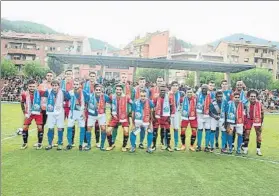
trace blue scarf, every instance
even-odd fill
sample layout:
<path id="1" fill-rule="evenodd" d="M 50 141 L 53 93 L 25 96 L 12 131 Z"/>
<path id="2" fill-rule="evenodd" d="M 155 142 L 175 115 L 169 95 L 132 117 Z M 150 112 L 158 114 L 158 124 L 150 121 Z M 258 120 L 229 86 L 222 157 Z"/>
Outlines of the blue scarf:
<path id="1" fill-rule="evenodd" d="M 90 81 L 86 81 L 88 82 L 85 82 L 83 90 L 87 93 L 90 94 Z"/>
<path id="2" fill-rule="evenodd" d="M 199 92 L 198 96 L 197 109 L 196 108 L 197 112 L 197 113 L 202 114 L 203 114 L 204 107 L 204 103 L 206 96 L 203 95 L 202 92 Z"/>
<path id="3" fill-rule="evenodd" d="M 112 115 L 117 115 L 117 100 L 116 95 L 113 95 L 112 98 Z"/>
<path id="4" fill-rule="evenodd" d="M 54 112 L 55 100 L 55 95 L 52 89 L 51 92 L 49 94 L 47 101 L 47 112 Z"/>
<path id="5" fill-rule="evenodd" d="M 235 102 L 231 101 L 229 103 L 228 109 L 227 122 L 235 124 L 236 120 L 236 107 Z"/>
<path id="6" fill-rule="evenodd" d="M 74 91 L 75 90 L 71 90 L 70 92 L 71 98 L 70 102 L 71 101 L 70 109 L 71 111 L 71 118 L 73 118 L 73 116 L 74 110 L 81 111 L 84 109 L 82 104 L 84 103 L 79 103 L 81 104 L 80 107 L 76 107 L 76 99 L 77 101 L 76 95 Z M 82 93 L 83 93 L 81 90 L 80 96 L 83 96 Z M 81 99 L 83 98 L 81 97 L 80 97 L 81 102 L 85 101 Z"/>
<path id="7" fill-rule="evenodd" d="M 139 122 L 142 122 L 143 118 L 143 105 L 139 99 L 135 101 L 135 107 L 136 105 L 135 110 L 135 120 Z"/>
<path id="8" fill-rule="evenodd" d="M 189 116 L 189 109 L 190 105 L 189 107 L 189 101 L 188 97 L 185 97 L 183 101 L 182 110 L 182 119 L 184 120 L 188 120 Z"/>
<path id="9" fill-rule="evenodd" d="M 94 116 L 98 116 L 98 112 L 97 107 L 98 105 L 97 100 L 95 96 L 95 93 L 91 93 L 93 94 L 90 94 L 90 98 L 88 106 L 88 109 L 89 115 Z"/>
<path id="10" fill-rule="evenodd" d="M 61 89 L 62 91 L 66 91 L 66 82 L 67 81 L 63 80 L 61 82 Z"/>
<path id="11" fill-rule="evenodd" d="M 31 112 L 33 114 L 40 114 L 41 110 L 41 98 L 40 93 L 37 89 L 36 91 L 35 89 L 34 96 Z"/>
<path id="12" fill-rule="evenodd" d="M 220 119 L 224 121 L 225 120 L 225 116 L 227 101 L 226 100 L 222 100 L 221 106 Z"/>
<path id="13" fill-rule="evenodd" d="M 245 92 L 242 90 L 240 94 L 240 99 L 242 102 L 242 103 L 246 104 L 248 100 L 247 99 L 245 95 Z"/>

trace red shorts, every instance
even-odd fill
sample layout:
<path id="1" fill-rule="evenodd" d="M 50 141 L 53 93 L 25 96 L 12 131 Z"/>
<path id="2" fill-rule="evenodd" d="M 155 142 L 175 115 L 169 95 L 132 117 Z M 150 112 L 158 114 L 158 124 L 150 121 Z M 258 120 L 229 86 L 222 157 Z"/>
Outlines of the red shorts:
<path id="1" fill-rule="evenodd" d="M 110 121 L 108 126 L 111 127 L 115 127 L 120 123 L 119 120 L 112 117 L 111 121 Z M 122 127 L 129 127 L 129 122 L 127 121 L 128 122 L 123 122 L 121 123 Z"/>
<path id="2" fill-rule="evenodd" d="M 64 110 L 65 116 L 65 120 L 67 118 L 68 120 L 70 109 L 69 107 L 65 107 Z"/>
<path id="3" fill-rule="evenodd" d="M 159 119 L 159 124 L 161 128 L 170 129 L 170 119 L 171 118 L 167 117 L 164 116 Z"/>
<path id="4" fill-rule="evenodd" d="M 24 125 L 30 125 L 31 124 L 33 119 L 35 120 L 37 126 L 38 125 L 43 125 L 43 115 L 42 114 L 38 115 L 30 114 L 32 115 L 28 118 L 24 120 Z"/>
<path id="5" fill-rule="evenodd" d="M 246 118 L 244 124 L 244 129 L 247 130 L 251 130 L 253 126 L 253 120 L 249 119 Z M 261 128 L 261 126 L 255 126 L 257 127 L 253 127 L 256 129 Z"/>
<path id="6" fill-rule="evenodd" d="M 197 118 L 194 120 L 182 120 L 181 125 L 182 128 L 187 128 L 189 123 L 190 123 L 190 126 L 193 130 L 193 128 L 197 128 L 198 126 Z"/>
<path id="7" fill-rule="evenodd" d="M 159 126 L 159 120 L 158 119 L 154 119 L 152 122 L 153 128 L 158 128 Z"/>

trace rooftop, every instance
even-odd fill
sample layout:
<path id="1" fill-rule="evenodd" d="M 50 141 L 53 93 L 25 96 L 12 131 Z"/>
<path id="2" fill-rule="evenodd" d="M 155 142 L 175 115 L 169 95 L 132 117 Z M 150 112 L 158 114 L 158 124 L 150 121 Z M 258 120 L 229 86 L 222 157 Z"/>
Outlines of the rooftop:
<path id="1" fill-rule="evenodd" d="M 64 41 L 78 41 L 82 42 L 85 38 L 86 37 L 78 36 L 61 35 L 57 34 L 48 34 L 24 33 L 19 33 L 10 31 L 8 32 L 1 32 L 1 38 L 19 39 L 23 39 L 40 40 L 47 40 Z"/>
<path id="2" fill-rule="evenodd" d="M 102 65 L 107 66 L 112 68 L 115 67 L 119 67 L 119 66 L 128 68 L 131 67 L 148 68 L 171 69 L 184 70 L 197 71 L 201 71 L 220 72 L 227 73 L 225 72 L 235 73 L 255 68 L 255 65 L 243 64 L 236 64 L 216 62 L 201 61 L 187 60 L 182 61 L 178 60 L 156 59 L 141 58 L 127 57 L 103 56 L 95 55 L 79 55 L 57 54 L 48 54 L 48 57 L 53 58 L 66 64 L 79 64 L 98 65 Z"/>

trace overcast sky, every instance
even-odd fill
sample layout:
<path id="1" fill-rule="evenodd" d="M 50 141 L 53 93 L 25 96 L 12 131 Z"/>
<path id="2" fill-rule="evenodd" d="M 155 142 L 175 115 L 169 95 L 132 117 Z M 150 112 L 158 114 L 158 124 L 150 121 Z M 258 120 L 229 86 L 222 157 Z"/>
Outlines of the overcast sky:
<path id="1" fill-rule="evenodd" d="M 11 20 L 26 20 L 44 24 L 52 28 L 57 31 L 74 35 L 82 35 L 99 39 L 106 41 L 115 46 L 120 47 L 129 43 L 137 35 L 143 35 L 147 32 L 153 32 L 159 30 L 169 30 L 172 35 L 195 44 L 205 44 L 234 33 L 244 33 L 274 41 L 279 41 L 279 2 L 185 2 L 114 2 L 58 2 L 54 1 L 50 2 L 14 2 L 5 2 L 1 1 L 1 17 Z"/>

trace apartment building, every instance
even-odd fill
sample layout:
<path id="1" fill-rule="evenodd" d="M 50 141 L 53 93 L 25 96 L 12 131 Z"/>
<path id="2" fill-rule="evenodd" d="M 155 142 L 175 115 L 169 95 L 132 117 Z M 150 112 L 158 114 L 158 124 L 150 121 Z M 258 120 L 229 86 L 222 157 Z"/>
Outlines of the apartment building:
<path id="1" fill-rule="evenodd" d="M 249 41 L 245 41 L 241 38 L 238 42 L 231 42 L 221 41 L 215 50 L 218 54 L 219 53 L 224 56 L 224 61 L 228 62 L 245 64 L 245 63 L 249 64 L 253 64 L 260 68 L 264 68 L 267 69 L 272 72 L 274 80 L 277 76 L 278 68 L 278 50 L 276 49 L 276 45 L 268 44 L 265 45 L 261 44 L 256 44 Z"/>
<path id="2" fill-rule="evenodd" d="M 21 70 L 22 66 L 24 65 L 26 61 L 39 61 L 41 65 L 46 66 L 47 64 L 47 53 L 73 54 L 83 54 L 84 46 L 83 48 L 83 43 L 86 42 L 87 37 L 82 37 L 63 35 L 58 35 L 36 34 L 25 33 L 7 32 L 1 32 L 1 58 L 11 59 L 16 66 Z"/>

